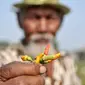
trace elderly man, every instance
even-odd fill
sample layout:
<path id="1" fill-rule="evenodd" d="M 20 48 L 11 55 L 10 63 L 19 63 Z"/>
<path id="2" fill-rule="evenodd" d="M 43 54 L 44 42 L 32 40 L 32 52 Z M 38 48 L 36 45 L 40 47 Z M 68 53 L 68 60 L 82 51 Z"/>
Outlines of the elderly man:
<path id="1" fill-rule="evenodd" d="M 80 85 L 80 82 L 76 75 L 76 73 L 74 65 L 74 60 L 69 56 L 68 58 L 68 55 L 62 55 L 62 57 L 60 59 L 56 60 L 51 63 L 44 65 L 46 66 L 39 65 L 32 63 L 27 63 L 21 62 L 20 56 L 23 55 L 29 55 L 33 57 L 31 58 L 35 58 L 39 53 L 43 52 L 45 47 L 48 43 L 51 45 L 49 54 L 53 54 L 58 52 L 57 48 L 56 47 L 55 37 L 57 32 L 58 32 L 62 23 L 64 16 L 70 12 L 70 9 L 67 7 L 61 4 L 60 4 L 58 0 L 24 0 L 23 2 L 15 4 L 14 5 L 18 10 L 16 13 L 19 25 L 22 30 L 23 30 L 24 34 L 24 38 L 21 42 L 17 44 L 13 44 L 9 46 L 3 50 L 0 51 L 0 67 L 1 65 L 0 72 L 0 85 L 43 85 L 44 83 L 44 78 L 45 80 L 45 85 Z M 47 73 L 46 71 L 47 69 Z M 14 62 L 15 61 L 17 62 Z"/>

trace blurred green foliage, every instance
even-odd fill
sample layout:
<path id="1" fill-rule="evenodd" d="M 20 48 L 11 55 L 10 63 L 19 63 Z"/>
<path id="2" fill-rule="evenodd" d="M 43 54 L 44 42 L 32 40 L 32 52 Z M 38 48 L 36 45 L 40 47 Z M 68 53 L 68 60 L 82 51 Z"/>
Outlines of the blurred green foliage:
<path id="1" fill-rule="evenodd" d="M 85 85 L 85 60 L 81 60 L 77 62 L 77 66 L 78 68 L 77 73 L 81 80 L 82 84 L 83 85 Z"/>

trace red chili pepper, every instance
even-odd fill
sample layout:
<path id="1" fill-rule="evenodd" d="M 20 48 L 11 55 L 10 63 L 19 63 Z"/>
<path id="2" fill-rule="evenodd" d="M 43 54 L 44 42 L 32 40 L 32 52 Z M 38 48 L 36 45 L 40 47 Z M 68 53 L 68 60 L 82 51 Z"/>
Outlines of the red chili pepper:
<path id="1" fill-rule="evenodd" d="M 49 50 L 50 46 L 50 44 L 48 44 L 45 49 L 44 52 L 45 55 L 48 55 Z"/>

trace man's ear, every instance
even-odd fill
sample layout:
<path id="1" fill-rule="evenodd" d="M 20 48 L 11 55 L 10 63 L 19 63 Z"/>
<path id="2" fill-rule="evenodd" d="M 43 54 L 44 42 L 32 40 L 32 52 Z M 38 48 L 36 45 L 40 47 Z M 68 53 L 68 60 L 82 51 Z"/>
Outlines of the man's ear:
<path id="1" fill-rule="evenodd" d="M 22 28 L 22 25 L 20 17 L 20 12 L 18 12 L 16 13 L 18 22 L 20 28 Z"/>

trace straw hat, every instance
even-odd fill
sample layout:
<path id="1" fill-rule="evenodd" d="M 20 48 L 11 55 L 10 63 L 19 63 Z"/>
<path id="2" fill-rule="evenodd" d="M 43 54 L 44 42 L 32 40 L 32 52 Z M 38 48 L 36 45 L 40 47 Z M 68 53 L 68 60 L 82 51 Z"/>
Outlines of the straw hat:
<path id="1" fill-rule="evenodd" d="M 68 14 L 70 11 L 70 9 L 66 6 L 60 3 L 59 0 L 22 0 L 24 1 L 14 4 L 13 6 L 17 8 L 25 8 L 26 6 L 35 5 L 35 6 L 38 5 L 42 6 L 45 5 L 51 5 L 55 7 L 56 9 L 60 9 L 64 14 Z"/>

